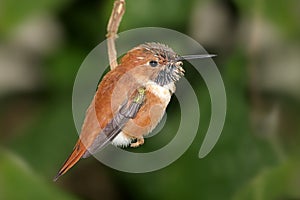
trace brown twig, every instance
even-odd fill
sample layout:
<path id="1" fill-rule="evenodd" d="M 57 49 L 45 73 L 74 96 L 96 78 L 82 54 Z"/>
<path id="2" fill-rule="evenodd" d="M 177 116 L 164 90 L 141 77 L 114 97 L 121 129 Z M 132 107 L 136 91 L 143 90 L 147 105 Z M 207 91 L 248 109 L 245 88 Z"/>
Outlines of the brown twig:
<path id="1" fill-rule="evenodd" d="M 125 12 L 125 0 L 115 0 L 113 9 L 108 23 L 107 30 L 107 36 L 106 34 L 107 40 L 108 54 L 110 66 L 111 69 L 113 69 L 118 66 L 117 59 L 117 54 L 115 44 L 115 39 L 117 38 L 117 34 L 120 23 Z"/>

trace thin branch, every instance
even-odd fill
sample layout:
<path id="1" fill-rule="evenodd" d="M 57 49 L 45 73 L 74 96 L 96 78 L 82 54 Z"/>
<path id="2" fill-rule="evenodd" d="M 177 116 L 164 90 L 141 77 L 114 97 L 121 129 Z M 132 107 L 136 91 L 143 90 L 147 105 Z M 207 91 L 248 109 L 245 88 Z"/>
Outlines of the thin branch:
<path id="1" fill-rule="evenodd" d="M 117 59 L 117 54 L 115 44 L 115 39 L 117 38 L 117 34 L 120 23 L 125 12 L 125 0 L 115 0 L 113 9 L 108 23 L 107 30 L 107 36 L 106 34 L 107 39 L 108 55 L 111 69 L 113 69 L 118 66 Z"/>

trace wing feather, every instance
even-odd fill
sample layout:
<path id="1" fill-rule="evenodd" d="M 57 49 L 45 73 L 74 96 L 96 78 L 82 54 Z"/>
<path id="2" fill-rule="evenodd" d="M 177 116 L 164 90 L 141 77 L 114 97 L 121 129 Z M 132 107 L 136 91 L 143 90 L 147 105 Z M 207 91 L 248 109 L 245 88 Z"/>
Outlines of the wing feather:
<path id="1" fill-rule="evenodd" d="M 137 84 L 136 84 L 131 74 L 127 73 L 125 68 L 117 67 L 106 75 L 98 86 L 98 89 L 86 113 L 86 116 L 82 128 L 80 136 L 72 152 L 59 171 L 54 180 L 55 181 L 64 174 L 82 158 L 88 157 L 92 153 L 96 152 L 102 148 L 118 134 L 129 119 L 134 118 L 143 103 L 144 94 L 136 90 L 141 87 Z M 134 95 L 130 95 L 128 94 L 136 94 Z"/>
<path id="2" fill-rule="evenodd" d="M 113 118 L 106 126 L 102 131 L 95 139 L 93 143 L 88 149 L 83 156 L 83 158 L 85 158 L 99 151 L 106 145 L 110 142 L 120 133 L 122 129 L 128 121 L 128 120 L 132 119 L 136 116 L 142 105 L 145 97 L 144 88 L 139 88 L 132 96 L 130 100 L 127 99 Z"/>

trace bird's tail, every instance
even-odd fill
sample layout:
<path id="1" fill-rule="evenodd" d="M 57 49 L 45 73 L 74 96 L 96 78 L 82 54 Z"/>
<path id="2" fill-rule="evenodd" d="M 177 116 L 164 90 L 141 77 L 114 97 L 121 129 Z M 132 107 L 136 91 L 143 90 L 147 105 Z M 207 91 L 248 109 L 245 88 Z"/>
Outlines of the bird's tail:
<path id="1" fill-rule="evenodd" d="M 57 174 L 54 178 L 53 181 L 55 181 L 61 176 L 64 174 L 72 167 L 76 164 L 86 151 L 86 147 L 83 144 L 80 139 L 79 139 L 74 148 L 72 153 L 71 154 L 67 159 Z"/>

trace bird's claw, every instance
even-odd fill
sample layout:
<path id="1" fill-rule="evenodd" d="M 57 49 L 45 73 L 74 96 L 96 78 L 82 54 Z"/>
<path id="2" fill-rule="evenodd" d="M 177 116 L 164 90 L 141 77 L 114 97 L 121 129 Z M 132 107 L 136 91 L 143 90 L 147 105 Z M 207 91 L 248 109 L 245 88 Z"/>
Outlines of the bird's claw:
<path id="1" fill-rule="evenodd" d="M 130 144 L 130 147 L 135 148 L 136 148 L 144 144 L 144 139 L 142 136 L 141 138 L 137 138 L 137 141 L 133 143 Z"/>

